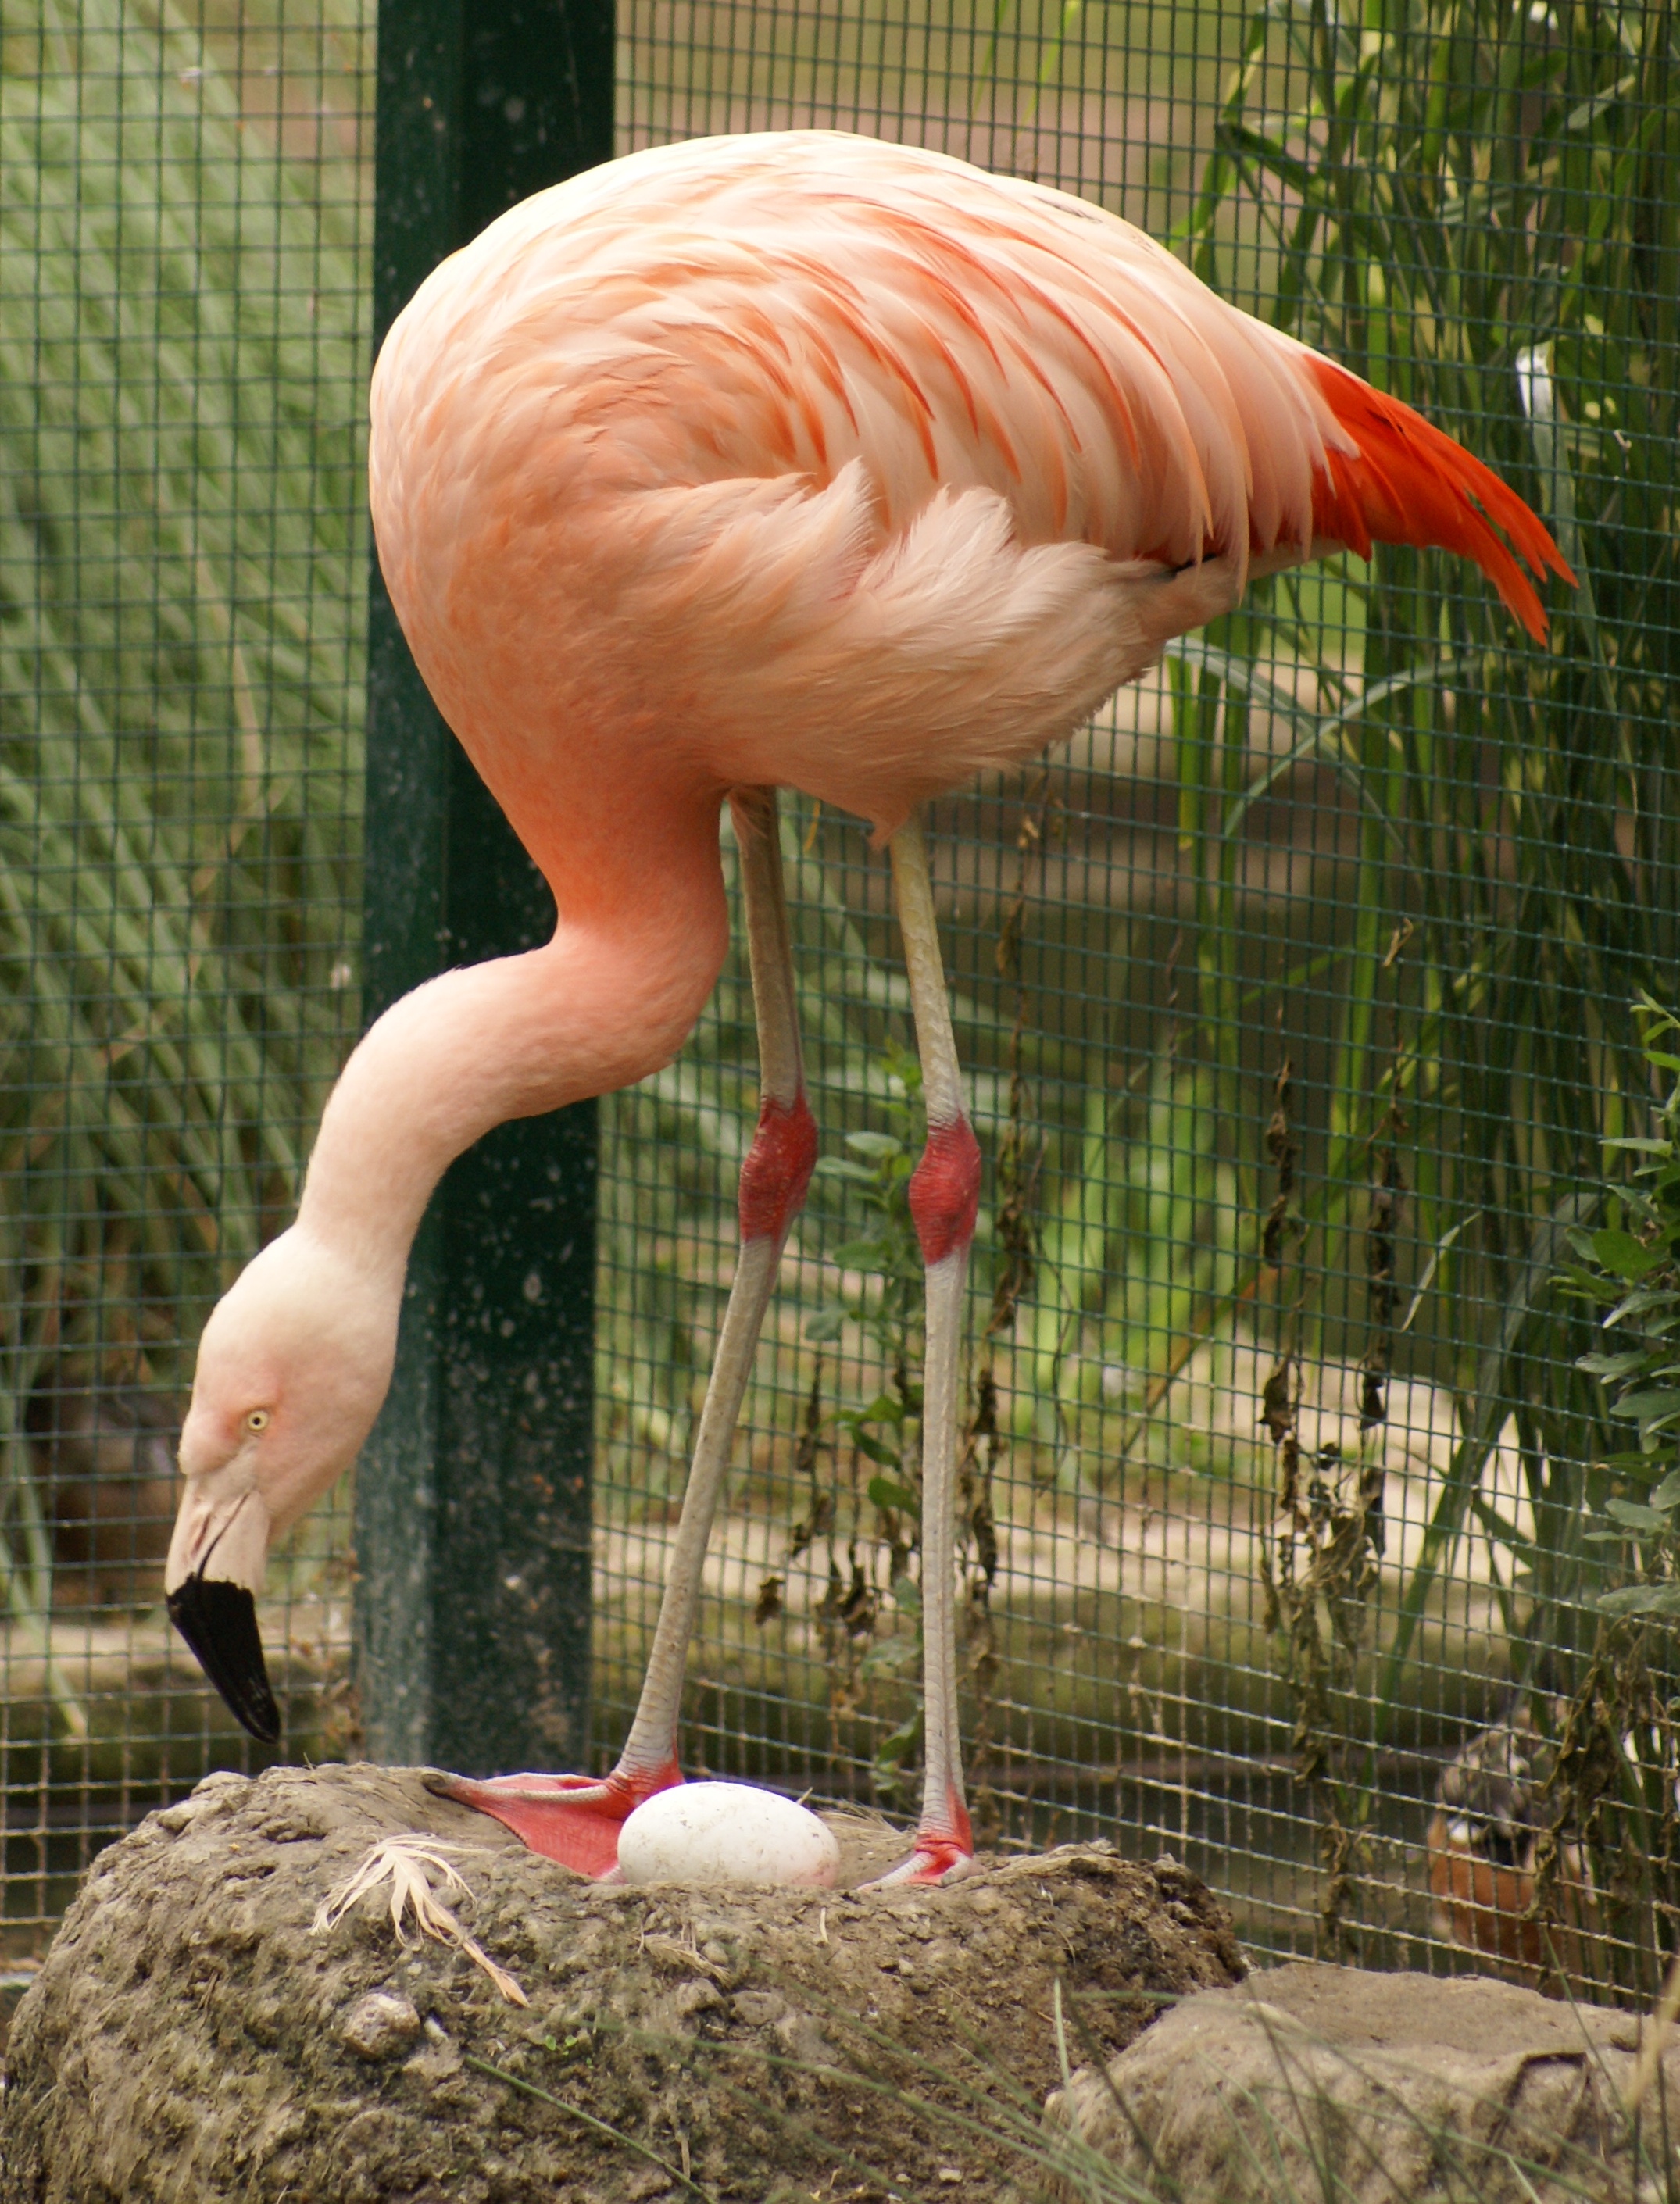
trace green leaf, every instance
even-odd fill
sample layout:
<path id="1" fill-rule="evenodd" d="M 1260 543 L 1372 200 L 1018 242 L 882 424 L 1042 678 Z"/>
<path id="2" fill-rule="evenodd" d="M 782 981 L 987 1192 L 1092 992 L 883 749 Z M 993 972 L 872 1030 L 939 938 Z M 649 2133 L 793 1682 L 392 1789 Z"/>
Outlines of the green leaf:
<path id="1" fill-rule="evenodd" d="M 1671 1509 L 1680 1506 L 1680 1467 L 1671 1471 L 1665 1477 L 1650 1495 L 1650 1504 L 1653 1508 Z"/>
<path id="2" fill-rule="evenodd" d="M 1680 1617 L 1680 1585 L 1629 1587 L 1599 1596 L 1596 1604 L 1600 1610 L 1613 1616 L 1647 1615 L 1656 1617 Z"/>
<path id="3" fill-rule="evenodd" d="M 1638 1420 L 1644 1431 L 1680 1413 L 1680 1391 L 1671 1388 L 1660 1388 L 1626 1395 L 1614 1403 L 1611 1413 L 1620 1420 Z"/>
<path id="4" fill-rule="evenodd" d="M 1592 1254 L 1603 1267 L 1632 1284 L 1641 1280 L 1661 1258 L 1629 1233 L 1616 1228 L 1604 1227 L 1591 1235 Z"/>
<path id="5" fill-rule="evenodd" d="M 831 1252 L 828 1259 L 840 1268 L 878 1269 L 885 1258 L 885 1252 L 881 1242 L 875 1240 L 861 1240 L 848 1242 Z"/>
<path id="6" fill-rule="evenodd" d="M 825 1156 L 818 1159 L 814 1168 L 816 1176 L 843 1179 L 872 1187 L 876 1184 L 876 1173 L 863 1165 L 832 1156 Z"/>
<path id="7" fill-rule="evenodd" d="M 918 1505 L 916 1495 L 902 1483 L 883 1477 L 870 1478 L 867 1488 L 868 1496 L 876 1506 L 883 1510 L 894 1510 L 914 1514 Z"/>
<path id="8" fill-rule="evenodd" d="M 903 1144 L 893 1135 L 876 1131 L 862 1130 L 846 1135 L 846 1145 L 856 1153 L 877 1158 L 893 1158 L 903 1153 Z"/>
<path id="9" fill-rule="evenodd" d="M 880 1788 L 891 1792 L 900 1781 L 902 1761 L 915 1751 L 921 1739 L 923 1715 L 919 1704 L 900 1727 L 882 1742 L 876 1753 L 874 1763 L 875 1780 Z"/>
<path id="10" fill-rule="evenodd" d="M 915 1749 L 920 1739 L 922 1731 L 923 1712 L 918 1706 L 885 1742 L 884 1751 L 890 1751 L 895 1749 L 899 1756 Z"/>
<path id="11" fill-rule="evenodd" d="M 1672 1306 L 1677 1298 L 1675 1289 L 1670 1287 L 1654 1289 L 1636 1289 L 1612 1308 L 1601 1320 L 1602 1328 L 1611 1330 L 1636 1316 L 1642 1316 L 1648 1311 Z"/>
<path id="12" fill-rule="evenodd" d="M 903 1424 L 906 1412 L 902 1403 L 894 1396 L 883 1394 L 878 1395 L 865 1407 L 858 1413 L 860 1420 L 887 1423 L 895 1426 Z"/>
<path id="13" fill-rule="evenodd" d="M 847 1312 L 842 1306 L 830 1306 L 819 1312 L 807 1321 L 804 1330 L 804 1336 L 810 1343 L 825 1343 L 838 1339 L 846 1318 Z"/>
<path id="14" fill-rule="evenodd" d="M 1607 1381 L 1614 1381 L 1630 1375 L 1648 1359 L 1641 1350 L 1614 1354 L 1588 1354 L 1578 1358 L 1575 1366 L 1585 1372 Z"/>
<path id="15" fill-rule="evenodd" d="M 1606 1513 L 1618 1521 L 1637 1532 L 1660 1532 L 1668 1528 L 1668 1518 L 1665 1513 L 1654 1508 L 1612 1497 L 1606 1504 Z"/>
<path id="16" fill-rule="evenodd" d="M 895 1604 L 901 1612 L 919 1618 L 922 1611 L 922 1598 L 920 1588 L 916 1579 L 906 1573 L 901 1572 L 892 1578 L 890 1591 Z"/>
<path id="17" fill-rule="evenodd" d="M 901 1457 L 898 1450 L 853 1425 L 851 1435 L 859 1452 L 870 1460 L 887 1467 L 896 1469 L 899 1467 Z"/>

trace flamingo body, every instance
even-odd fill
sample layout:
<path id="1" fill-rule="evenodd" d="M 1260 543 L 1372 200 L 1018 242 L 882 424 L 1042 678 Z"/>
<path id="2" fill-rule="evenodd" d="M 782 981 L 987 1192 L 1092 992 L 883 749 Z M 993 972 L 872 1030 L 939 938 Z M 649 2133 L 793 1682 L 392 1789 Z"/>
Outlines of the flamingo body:
<path id="1" fill-rule="evenodd" d="M 695 141 L 635 155 L 528 199 L 432 274 L 392 330 L 373 378 L 371 478 L 374 524 L 393 599 L 432 693 L 563 897 L 602 879 L 599 845 L 578 846 L 583 817 L 667 813 L 674 805 L 709 822 L 729 786 L 789 785 L 872 821 L 882 838 L 919 803 L 1041 750 L 1157 660 L 1167 640 L 1233 606 L 1250 573 L 1379 537 L 1445 542 L 1482 563 L 1534 633 L 1540 606 L 1490 514 L 1535 569 L 1562 566 L 1543 530 L 1493 476 L 1413 413 L 1220 300 L 1143 233 L 1081 200 L 927 152 L 816 131 Z"/>

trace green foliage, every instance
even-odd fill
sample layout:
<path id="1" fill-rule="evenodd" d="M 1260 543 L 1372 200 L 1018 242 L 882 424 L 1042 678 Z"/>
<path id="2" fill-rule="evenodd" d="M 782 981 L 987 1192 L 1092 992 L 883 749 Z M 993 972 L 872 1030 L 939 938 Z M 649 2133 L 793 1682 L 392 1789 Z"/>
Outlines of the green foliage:
<path id="1" fill-rule="evenodd" d="M 1680 1471 L 1671 1471 L 1654 1489 L 1646 1503 L 1611 1497 L 1605 1511 L 1615 1527 L 1588 1536 L 1621 1543 L 1628 1549 L 1635 1582 L 1600 1595 L 1597 1603 L 1602 1611 L 1613 1616 L 1648 1618 L 1680 1626 Z"/>
<path id="2" fill-rule="evenodd" d="M 1586 1952 L 1619 1990 L 1651 1994 L 1680 1940 L 1680 1086 L 1671 1083 L 1680 1061 L 1664 1043 L 1680 1028 L 1677 1017 L 1647 995 L 1636 1005 L 1641 1053 L 1648 1068 L 1649 1131 L 1609 1139 L 1607 1151 L 1635 1160 L 1631 1172 L 1600 1188 L 1595 1222 L 1572 1226 L 1553 1269 L 1560 1295 L 1597 1312 L 1600 1341 L 1576 1366 L 1601 1389 L 1608 1412 L 1600 1429 L 1606 1444 L 1582 1476 L 1581 1600 L 1596 1620 L 1580 1644 L 1566 1697 L 1542 1709 L 1558 1741 L 1545 1788 L 1546 1835 L 1540 1859 L 1542 1905 L 1552 1901 L 1564 1832 L 1586 1851 L 1606 1935 Z M 1623 1579 L 1606 1590 L 1606 1573 Z"/>
<path id="3" fill-rule="evenodd" d="M 1526 649 L 1487 590 L 1445 555 L 1382 550 L 1342 632 L 1325 631 L 1289 579 L 1249 622 L 1252 639 L 1315 672 L 1315 708 L 1266 696 L 1295 732 L 1294 746 L 1212 824 L 1216 844 L 1231 834 L 1262 786 L 1309 756 L 1331 767 L 1361 813 L 1356 925 L 1339 1018 L 1344 1112 L 1383 1084 L 1374 988 L 1394 928 L 1408 921 L 1409 1032 L 1392 1076 L 1406 1089 L 1434 1182 L 1417 1190 L 1444 1226 L 1492 1199 L 1502 1231 L 1478 1233 L 1486 1267 L 1459 1241 L 1438 1282 L 1467 1315 L 1473 1287 L 1494 1285 L 1549 1184 L 1580 1177 L 1643 1070 L 1603 1010 L 1659 982 L 1680 947 L 1672 885 L 1680 826 L 1680 542 L 1673 526 L 1673 450 L 1680 418 L 1680 340 L 1674 304 L 1680 258 L 1680 31 L 1668 9 L 1588 4 L 1541 29 L 1520 0 L 1393 0 L 1356 16 L 1271 4 L 1256 11 L 1186 243 L 1201 271 L 1230 288 L 1258 280 L 1269 316 L 1416 405 L 1503 471 L 1551 520 L 1582 587 L 1553 590 L 1553 641 L 1544 655 Z M 1252 673 L 1202 656 L 1233 710 L 1257 702 Z M 1350 1115 L 1338 1143 L 1362 1137 Z"/>
<path id="4" fill-rule="evenodd" d="M 911 1558 L 920 1544 L 919 1443 L 922 1388 L 911 1373 L 920 1367 L 925 1273 L 909 1206 L 909 1187 L 921 1140 L 921 1066 L 907 1051 L 889 1042 L 882 1062 L 888 1130 L 859 1129 L 845 1136 L 850 1156 L 822 1158 L 817 1170 L 850 1188 L 866 1225 L 864 1233 L 829 1250 L 828 1259 L 844 1271 L 859 1273 L 859 1288 L 818 1312 L 805 1329 L 816 1342 L 835 1340 L 848 1320 L 874 1343 L 892 1388 L 862 1404 L 838 1407 L 831 1419 L 852 1448 L 875 1468 L 865 1488 L 887 1554 L 888 1586 L 894 1612 L 910 1626 L 873 1642 L 858 1665 L 860 1679 L 900 1678 L 911 1701 L 907 1713 L 876 1745 L 872 1774 L 877 1796 L 887 1804 L 897 1802 L 922 1734 L 923 1610 L 919 1585 L 911 1572 Z"/>
<path id="5" fill-rule="evenodd" d="M 14 1609 L 44 1599 L 45 1548 L 20 1437 L 23 1408 L 45 1360 L 73 1350 L 97 1358 L 103 1382 L 179 1383 L 178 1343 L 209 1299 L 290 1210 L 309 1137 L 353 1022 L 358 1000 L 343 944 L 357 890 L 353 770 L 361 711 L 362 497 L 358 394 L 365 378 L 359 169 L 327 145 L 309 159 L 283 159 L 203 30 L 163 1 L 42 0 L 24 24 L 8 18 L 0 74 L 0 1453 Z M 360 63 L 359 15 L 347 3 L 329 21 L 275 42 L 266 127 L 277 133 L 276 86 L 307 62 L 321 88 Z"/>
<path id="6" fill-rule="evenodd" d="M 1493 464 L 1548 518 L 1582 586 L 1553 592 L 1550 648 L 1529 649 L 1488 591 L 1443 555 L 1381 550 L 1366 583 L 1350 567 L 1340 632 L 1323 628 L 1324 593 L 1283 577 L 1244 619 L 1232 646 L 1189 644 L 1204 718 L 1212 696 L 1244 721 L 1259 704 L 1290 732 L 1289 747 L 1221 787 L 1204 826 L 1202 869 L 1221 931 L 1238 922 L 1221 868 L 1255 802 L 1307 764 L 1333 774 L 1356 821 L 1345 939 L 1331 951 L 1336 1028 L 1326 1166 L 1307 1206 L 1320 1283 L 1304 1320 L 1333 1342 L 1345 1320 L 1372 1131 L 1387 1111 L 1404 1111 L 1409 1206 L 1430 1263 L 1418 1351 L 1434 1341 L 1460 1393 L 1462 1437 L 1401 1614 L 1393 1675 L 1446 1560 L 1472 1525 L 1511 1548 L 1529 1590 L 1528 1626 L 1567 1639 L 1585 1566 L 1577 1532 L 1600 1410 L 1576 1371 L 1578 1321 L 1542 1291 L 1564 1234 L 1581 1223 L 1600 1145 L 1641 1102 L 1646 1069 L 1608 1008 L 1658 984 L 1674 963 L 1680 799 L 1680 552 L 1671 519 L 1680 361 L 1674 305 L 1680 147 L 1680 36 L 1670 9 L 1588 3 L 1542 22 L 1522 0 L 1382 0 L 1356 15 L 1270 3 L 1255 11 L 1184 245 L 1202 274 L 1416 406 Z M 1513 1418 L 1538 1536 L 1517 1543 L 1480 1499 L 1483 1469 Z M 1248 661 L 1260 650 L 1276 662 L 1264 680 Z"/>
<path id="7" fill-rule="evenodd" d="M 1680 1623 L 1680 1081 L 1656 1110 L 1653 1134 L 1614 1139 L 1607 1147 L 1640 1161 L 1630 1177 L 1605 1188 L 1607 1212 L 1620 1220 L 1570 1235 L 1578 1261 L 1561 1274 L 1569 1290 L 1604 1312 L 1600 1322 L 1608 1345 L 1580 1358 L 1578 1366 L 1604 1386 L 1612 1421 L 1636 1428 L 1637 1447 L 1611 1454 L 1606 1464 L 1641 1495 L 1609 1496 L 1592 1542 L 1618 1547 L 1631 1582 L 1599 1595 L 1595 1604 L 1606 1615 Z M 1680 1071 L 1680 1058 L 1661 1043 L 1680 1031 L 1680 1019 L 1647 996 L 1640 1003 L 1643 1052 L 1657 1082 Z"/>
<path id="8" fill-rule="evenodd" d="M 1386 1238 L 1417 1244 L 1406 1363 L 1453 1386 L 1457 1439 L 1392 1620 L 1381 1617 L 1375 1742 L 1391 1733 L 1424 1618 L 1470 1540 L 1485 1542 L 1514 1674 L 1590 1703 L 1565 1751 L 1574 1812 L 1628 1934 L 1647 1934 L 1622 1853 L 1656 1843 L 1665 1745 L 1627 1759 L 1618 1715 L 1650 1710 L 1658 1689 L 1638 1649 L 1604 1642 L 1602 1554 L 1588 1527 L 1613 1503 L 1605 1403 L 1583 1363 L 1585 1317 L 1549 1289 L 1573 1234 L 1619 1229 L 1600 1215 L 1600 1145 L 1643 1123 L 1650 1075 L 1618 1007 L 1665 982 L 1680 945 L 1680 566 L 1671 459 L 1680 415 L 1680 28 L 1671 9 L 1594 0 L 1552 12 L 1515 0 L 1379 0 L 1351 12 L 1273 0 L 1254 9 L 1181 248 L 1213 284 L 1413 404 L 1491 464 L 1546 518 L 1582 586 L 1547 593 L 1554 625 L 1545 650 L 1529 648 L 1487 589 L 1445 554 L 1390 548 L 1335 577 L 1279 577 L 1221 631 L 1178 646 L 1179 782 L 1195 791 L 1202 1006 L 1231 1032 L 1243 1016 L 1229 947 L 1244 924 L 1238 851 L 1260 807 L 1308 773 L 1334 789 L 1346 823 L 1333 892 L 1341 931 L 1324 945 L 1280 942 L 1262 998 L 1289 1035 L 1303 992 L 1328 991 L 1330 1070 L 1323 1123 L 1308 1128 L 1300 1275 L 1278 1353 L 1371 1362 L 1356 1298 L 1388 1151 Z M 1515 1440 L 1529 1526 L 1484 1490 L 1495 1450 Z M 1319 1811 L 1331 1885 L 1344 1832 L 1370 1804 L 1351 1792 Z M 1617 1396 L 1653 1440 L 1670 1428 L 1660 1381 Z M 1362 1478 L 1382 1504 L 1382 1430 L 1362 1438 Z M 1600 1259 L 1647 1259 L 1607 1236 Z"/>
<path id="9" fill-rule="evenodd" d="M 911 1402 L 910 1368 L 918 1349 L 923 1266 L 909 1207 L 909 1185 L 919 1150 L 922 1076 L 919 1061 L 890 1039 L 879 1065 L 888 1129 L 863 1129 L 843 1135 L 847 1155 L 820 1158 L 816 1172 L 851 1188 L 866 1229 L 827 1251 L 828 1260 L 844 1271 L 861 1272 L 867 1282 L 860 1289 L 828 1304 L 806 1324 L 806 1337 L 814 1342 L 834 1341 L 849 1318 L 873 1341 L 893 1378 L 897 1398 L 877 1415 L 873 1410 L 858 1412 L 854 1431 L 878 1420 L 901 1425 Z M 897 1446 L 873 1443 L 862 1449 L 871 1460 L 897 1466 L 901 1458 Z"/>

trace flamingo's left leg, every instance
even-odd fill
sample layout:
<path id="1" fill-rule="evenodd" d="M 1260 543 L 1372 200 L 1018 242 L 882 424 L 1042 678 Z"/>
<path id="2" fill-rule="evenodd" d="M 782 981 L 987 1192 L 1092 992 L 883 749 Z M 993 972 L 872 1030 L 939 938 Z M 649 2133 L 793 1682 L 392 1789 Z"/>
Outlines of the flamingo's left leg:
<path id="1" fill-rule="evenodd" d="M 603 1781 L 571 1775 L 521 1774 L 478 1781 L 432 1777 L 434 1787 L 505 1822 L 532 1849 L 588 1875 L 609 1875 L 616 1869 L 618 1831 L 636 1804 L 682 1779 L 677 1759 L 677 1734 L 686 1655 L 698 1603 L 705 1554 L 763 1322 L 788 1231 L 802 1205 L 816 1158 L 817 1135 L 804 1088 L 774 789 L 736 790 L 730 798 L 737 831 L 760 1055 L 762 1104 L 755 1136 L 742 1170 L 739 1189 L 740 1250 L 702 1413 L 649 1664 L 631 1732 L 616 1768 Z"/>
<path id="2" fill-rule="evenodd" d="M 922 1609 L 924 1638 L 924 1774 L 923 1804 L 912 1852 L 883 1881 L 936 1882 L 961 1871 L 973 1857 L 959 1734 L 954 1585 L 954 1522 L 961 1400 L 961 1354 L 968 1267 L 977 1208 L 980 1174 L 979 1146 L 965 1114 L 923 838 L 914 817 L 893 836 L 889 846 L 923 1078 L 928 1141 L 910 1186 L 910 1204 L 925 1265 L 926 1332 L 922 1427 Z"/>

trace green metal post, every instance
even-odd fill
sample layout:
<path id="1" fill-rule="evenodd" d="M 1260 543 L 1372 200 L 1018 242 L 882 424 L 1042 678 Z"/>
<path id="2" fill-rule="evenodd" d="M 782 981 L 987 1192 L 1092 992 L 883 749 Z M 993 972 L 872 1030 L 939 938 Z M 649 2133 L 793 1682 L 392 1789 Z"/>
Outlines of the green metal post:
<path id="1" fill-rule="evenodd" d="M 392 1395 L 361 1458 L 356 1485 L 357 1671 L 368 1751 L 383 1761 L 436 1763 L 468 1774 L 584 1765 L 587 1748 L 596 1135 L 593 1104 L 502 1128 L 455 1164 L 434 1199 L 413 1252 Z M 520 198 L 611 156 L 614 37 L 612 0 L 380 0 L 374 316 L 378 339 L 431 268 Z M 410 658 L 376 567 L 371 590 L 364 1002 L 369 1019 L 437 970 L 527 948 L 547 936 L 554 916 L 549 894 L 432 704 Z"/>

